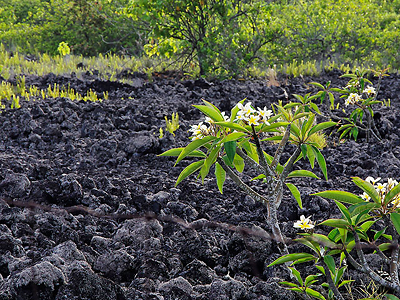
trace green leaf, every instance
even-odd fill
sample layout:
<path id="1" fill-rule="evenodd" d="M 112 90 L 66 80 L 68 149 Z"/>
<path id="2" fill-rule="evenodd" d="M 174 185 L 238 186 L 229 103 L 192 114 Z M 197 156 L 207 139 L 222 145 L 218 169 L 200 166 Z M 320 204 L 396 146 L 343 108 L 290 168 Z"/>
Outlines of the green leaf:
<path id="1" fill-rule="evenodd" d="M 225 142 L 224 145 L 225 151 L 228 158 L 232 165 L 233 163 L 236 152 L 236 141 L 228 141 L 230 142 Z"/>
<path id="2" fill-rule="evenodd" d="M 364 200 L 360 197 L 354 194 L 348 192 L 335 190 L 327 190 L 329 191 L 318 192 L 320 193 L 310 194 L 313 195 L 319 196 L 333 200 L 337 200 L 344 203 L 353 204 L 364 202 Z"/>
<path id="3" fill-rule="evenodd" d="M 278 264 L 282 264 L 288 262 L 295 261 L 301 259 L 309 258 L 312 259 L 316 259 L 312 254 L 306 253 L 291 253 L 293 254 L 288 254 L 280 257 L 270 264 L 267 266 L 270 267 Z"/>
<path id="4" fill-rule="evenodd" d="M 267 177 L 263 174 L 261 174 L 251 179 L 250 181 L 251 181 L 262 179 Z"/>
<path id="5" fill-rule="evenodd" d="M 326 300 L 324 296 L 317 291 L 314 290 L 310 288 L 306 288 L 306 291 L 307 295 L 308 295 L 321 300 Z"/>
<path id="6" fill-rule="evenodd" d="M 316 242 L 321 245 L 329 248 L 334 249 L 339 247 L 336 243 L 332 242 L 327 236 L 321 234 L 313 233 L 312 235 L 308 236 L 305 237 L 305 239 Z"/>
<path id="7" fill-rule="evenodd" d="M 305 144 L 301 144 L 300 146 L 302 154 L 302 157 L 305 159 L 307 156 L 307 145 Z"/>
<path id="8" fill-rule="evenodd" d="M 236 105 L 231 109 L 231 113 L 230 122 L 233 122 L 234 121 L 236 117 L 238 112 L 239 112 L 239 109 L 237 105 Z M 239 103 L 243 104 L 246 99 L 246 98 L 238 102 Z"/>
<path id="9" fill-rule="evenodd" d="M 330 102 L 331 103 L 330 108 L 332 110 L 333 110 L 335 106 L 334 105 L 334 97 L 332 93 L 328 93 Z"/>
<path id="10" fill-rule="evenodd" d="M 274 136 L 260 140 L 263 141 L 281 141 L 283 138 L 283 136 Z"/>
<path id="11" fill-rule="evenodd" d="M 330 122 L 326 122 L 320 123 L 312 127 L 308 133 L 307 136 L 308 137 L 315 133 L 328 128 L 334 126 L 338 123 L 329 121 Z"/>
<path id="12" fill-rule="evenodd" d="M 360 226 L 361 228 L 364 232 L 368 231 L 368 229 L 378 220 L 374 220 L 372 221 L 367 221 L 365 222 Z"/>
<path id="13" fill-rule="evenodd" d="M 215 174 L 218 188 L 221 194 L 223 193 L 223 187 L 226 177 L 226 173 L 224 169 L 223 169 L 219 163 L 215 163 Z"/>
<path id="14" fill-rule="evenodd" d="M 308 275 L 305 280 L 304 282 L 304 286 L 307 287 L 313 284 L 320 275 L 321 277 L 321 274 L 316 274 L 318 275 Z"/>
<path id="15" fill-rule="evenodd" d="M 319 150 L 319 149 L 314 146 L 312 146 L 313 151 L 315 155 L 319 166 L 324 175 L 325 179 L 328 180 L 328 178 L 327 171 L 326 162 L 322 154 Z"/>
<path id="16" fill-rule="evenodd" d="M 338 285 L 338 289 L 339 288 L 347 284 L 349 284 L 355 281 L 356 280 L 344 280 Z"/>
<path id="17" fill-rule="evenodd" d="M 176 187 L 183 179 L 184 179 L 195 172 L 203 166 L 205 160 L 201 160 L 196 162 L 195 162 L 186 167 L 180 174 L 175 184 Z"/>
<path id="18" fill-rule="evenodd" d="M 288 285 L 286 286 L 294 287 L 298 287 L 298 284 L 292 283 L 293 282 L 281 281 L 283 282 L 279 282 L 279 284 Z"/>
<path id="19" fill-rule="evenodd" d="M 218 122 L 224 122 L 224 119 L 220 112 L 216 110 L 212 107 L 205 105 L 192 105 L 198 109 L 213 120 L 213 121 Z"/>
<path id="20" fill-rule="evenodd" d="M 384 296 L 389 300 L 400 300 L 399 298 L 394 295 L 390 294 L 385 294 Z"/>
<path id="21" fill-rule="evenodd" d="M 332 227 L 343 228 L 348 228 L 350 224 L 345 220 L 341 219 L 328 219 L 319 224 L 319 225 L 323 225 Z"/>
<path id="22" fill-rule="evenodd" d="M 168 150 L 160 154 L 156 156 L 179 156 L 183 150 L 185 148 L 174 148 L 169 150 Z M 186 156 L 193 157 L 206 157 L 206 154 L 203 152 L 199 150 L 194 150 L 188 155 Z"/>
<path id="23" fill-rule="evenodd" d="M 247 136 L 248 135 L 242 132 L 234 132 L 232 133 L 231 133 L 224 138 L 222 139 L 221 143 L 227 143 L 225 142 L 235 141 L 245 136 Z"/>
<path id="24" fill-rule="evenodd" d="M 323 274 L 321 275 L 325 275 L 325 271 L 323 267 L 318 265 L 315 265 L 315 267 Z"/>
<path id="25" fill-rule="evenodd" d="M 316 86 L 321 89 L 324 90 L 325 89 L 323 85 L 317 82 L 309 82 L 311 83 L 307 83 L 315 86 Z"/>
<path id="26" fill-rule="evenodd" d="M 216 160 L 218 155 L 221 148 L 221 144 L 213 149 L 212 150 L 209 155 L 206 159 L 203 166 L 200 171 L 200 174 L 202 178 L 202 183 L 204 183 L 204 180 L 207 175 L 208 175 L 210 168 L 214 163 Z"/>
<path id="27" fill-rule="evenodd" d="M 340 268 L 339 269 L 336 273 L 334 280 L 335 285 L 338 286 L 338 285 L 342 278 L 344 272 L 347 268 L 347 266 L 344 266 Z"/>
<path id="28" fill-rule="evenodd" d="M 235 154 L 234 161 L 233 163 L 236 169 L 239 173 L 242 173 L 244 169 L 245 164 L 243 159 L 237 154 Z"/>
<path id="29" fill-rule="evenodd" d="M 390 218 L 398 234 L 400 234 L 400 214 L 394 212 L 390 214 Z"/>
<path id="30" fill-rule="evenodd" d="M 290 128 L 290 132 L 296 137 L 300 138 L 301 137 L 300 130 L 297 125 L 296 125 L 293 123 L 292 123 Z"/>
<path id="31" fill-rule="evenodd" d="M 386 195 L 384 200 L 385 204 L 387 204 L 395 197 L 400 193 L 400 183 L 398 184 L 389 191 Z"/>
<path id="32" fill-rule="evenodd" d="M 302 279 L 299 271 L 292 267 L 288 267 L 291 271 L 292 273 L 296 278 L 300 285 L 301 286 L 303 286 L 303 281 Z"/>
<path id="33" fill-rule="evenodd" d="M 236 123 L 229 122 L 225 122 L 225 121 L 223 122 L 215 122 L 215 124 L 220 126 L 233 129 L 237 131 L 247 133 L 249 134 L 250 132 L 245 128 Z"/>
<path id="34" fill-rule="evenodd" d="M 328 235 L 329 240 L 330 240 L 336 243 L 337 242 L 340 240 L 340 234 L 339 229 L 335 228 L 336 229 L 332 229 Z"/>
<path id="35" fill-rule="evenodd" d="M 315 119 L 315 115 L 313 114 L 311 114 L 308 119 L 307 122 L 303 123 L 303 125 L 301 129 L 301 132 L 302 136 L 306 136 L 305 135 L 310 128 L 312 126 Z"/>
<path id="36" fill-rule="evenodd" d="M 286 122 L 278 122 L 268 125 L 264 126 L 260 131 L 261 132 L 277 132 L 276 128 L 282 127 L 286 128 L 290 123 Z M 280 130 L 279 132 L 281 132 Z"/>
<path id="37" fill-rule="evenodd" d="M 329 255 L 325 255 L 323 259 L 324 259 L 325 264 L 327 265 L 329 269 L 332 273 L 333 274 L 335 274 L 336 268 L 335 263 L 333 257 Z"/>
<path id="38" fill-rule="evenodd" d="M 314 241 L 312 237 L 309 235 L 307 234 L 302 238 L 295 239 L 296 242 L 301 243 L 313 250 L 319 257 L 320 255 L 320 249 L 321 249 L 319 244 L 315 242 Z M 301 235 L 303 235 L 302 233 Z"/>
<path id="39" fill-rule="evenodd" d="M 180 162 L 180 161 L 191 153 L 198 148 L 210 142 L 211 141 L 218 139 L 217 138 L 213 136 L 207 136 L 202 139 L 195 140 L 188 144 L 183 150 L 178 157 L 176 162 L 175 165 Z"/>
<path id="40" fill-rule="evenodd" d="M 314 109 L 315 112 L 319 114 L 321 114 L 321 113 L 318 107 L 315 103 L 311 103 L 308 105 L 310 105 L 312 109 Z"/>
<path id="41" fill-rule="evenodd" d="M 358 136 L 358 132 L 359 132 L 357 127 L 353 127 L 350 132 L 351 136 L 352 134 L 354 138 L 356 141 Z"/>
<path id="42" fill-rule="evenodd" d="M 347 208 L 341 203 L 335 200 L 334 200 L 336 204 L 342 213 L 343 215 L 347 220 L 350 224 L 352 224 L 352 220 L 349 212 Z"/>
<path id="43" fill-rule="evenodd" d="M 286 185 L 289 189 L 296 200 L 300 208 L 301 210 L 302 208 L 302 202 L 300 193 L 296 186 L 290 183 L 285 183 Z"/>
<path id="44" fill-rule="evenodd" d="M 385 231 L 387 227 L 385 227 L 385 228 L 381 230 L 376 232 L 374 236 L 374 239 L 375 241 L 379 239 L 380 237 Z"/>
<path id="45" fill-rule="evenodd" d="M 214 109 L 216 111 L 222 115 L 220 111 L 216 106 L 209 102 L 203 99 L 202 98 L 203 103 L 207 106 Z"/>
<path id="46" fill-rule="evenodd" d="M 372 209 L 376 209 L 380 207 L 380 204 L 379 204 L 372 202 L 363 202 L 356 204 L 352 205 L 348 208 L 351 215 L 353 216 L 361 213 L 367 210 L 368 210 L 368 212 L 372 210 Z"/>
<path id="47" fill-rule="evenodd" d="M 313 172 L 306 170 L 295 170 L 288 174 L 287 178 L 296 177 L 309 177 L 318 179 L 320 178 L 313 173 Z"/>
<path id="48" fill-rule="evenodd" d="M 313 149 L 311 145 L 307 145 L 307 156 L 308 158 L 312 169 L 314 168 L 315 156 Z"/>
<path id="49" fill-rule="evenodd" d="M 304 291 L 298 287 L 292 287 L 294 288 L 290 288 L 289 290 L 294 291 L 301 293 Z"/>
<path id="50" fill-rule="evenodd" d="M 353 182 L 371 197 L 371 198 L 375 203 L 380 204 L 381 202 L 380 196 L 379 195 L 374 186 L 370 183 L 358 177 L 352 177 Z"/>
<path id="51" fill-rule="evenodd" d="M 345 135 L 346 137 L 346 135 L 351 129 L 352 128 L 347 128 L 347 130 L 346 128 L 340 136 L 339 139 L 342 139 Z"/>
<path id="52" fill-rule="evenodd" d="M 390 249 L 392 246 L 392 244 L 390 243 L 383 243 L 378 246 L 378 247 L 381 251 L 385 251 Z"/>

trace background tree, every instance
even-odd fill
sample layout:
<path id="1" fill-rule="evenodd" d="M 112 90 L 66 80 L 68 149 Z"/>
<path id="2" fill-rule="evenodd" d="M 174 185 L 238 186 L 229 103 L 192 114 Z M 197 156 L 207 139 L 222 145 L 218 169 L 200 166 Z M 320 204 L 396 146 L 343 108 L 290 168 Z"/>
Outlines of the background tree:
<path id="1" fill-rule="evenodd" d="M 126 14 L 142 24 L 142 30 L 148 30 L 151 43 L 148 47 L 148 53 L 152 54 L 156 53 L 169 55 L 174 54 L 188 62 L 195 59 L 200 67 L 200 75 L 212 73 L 223 74 L 237 74 L 243 67 L 255 60 L 260 49 L 275 38 L 276 33 L 269 31 L 269 4 L 264 1 L 254 0 L 176 0 L 169 1 L 161 0 L 134 0 L 125 10 Z"/>

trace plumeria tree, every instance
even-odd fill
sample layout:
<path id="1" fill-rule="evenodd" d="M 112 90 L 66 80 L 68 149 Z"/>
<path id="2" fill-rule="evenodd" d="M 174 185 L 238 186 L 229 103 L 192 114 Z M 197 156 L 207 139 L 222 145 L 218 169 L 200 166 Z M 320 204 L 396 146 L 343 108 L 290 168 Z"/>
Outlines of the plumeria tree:
<path id="1" fill-rule="evenodd" d="M 277 264 L 292 262 L 296 263 L 310 261 L 314 261 L 318 270 L 326 276 L 327 283 L 324 285 L 329 288 L 330 298 L 344 299 L 339 291 L 340 287 L 351 281 L 341 279 L 347 266 L 343 264 L 344 259 L 356 270 L 364 274 L 380 285 L 400 296 L 400 289 L 399 270 L 400 264 L 399 260 L 400 250 L 399 246 L 400 238 L 400 185 L 397 180 L 388 177 L 387 182 L 382 183 L 380 177 L 375 179 L 369 176 L 364 180 L 355 176 L 352 181 L 364 192 L 359 195 L 343 191 L 331 190 L 313 194 L 334 200 L 342 215 L 341 219 L 328 219 L 319 224 L 334 228 L 326 235 L 314 233 L 314 225 L 310 219 L 302 216 L 300 220 L 294 223 L 294 227 L 305 231 L 297 241 L 309 247 L 314 253 L 294 253 L 285 255 L 274 261 L 270 266 Z M 364 252 L 372 250 L 379 256 L 389 271 L 390 279 L 382 277 L 368 262 Z M 299 283 L 281 282 L 297 292 L 306 292 Z M 322 295 L 307 293 L 319 299 L 325 299 Z M 339 255 L 338 259 L 339 267 L 335 265 L 334 255 Z M 400 299 L 392 295 L 387 294 L 387 299 Z M 345 204 L 351 205 L 347 208 Z"/>
<path id="2" fill-rule="evenodd" d="M 349 78 L 348 84 L 342 88 L 332 88 L 329 81 L 325 86 L 316 82 L 309 83 L 316 86 L 321 90 L 312 96 L 306 97 L 309 101 L 319 98 L 321 102 L 328 101 L 331 110 L 327 113 L 327 117 L 340 122 L 340 127 L 337 131 L 341 132 L 340 139 L 344 137 L 352 137 L 356 140 L 360 131 L 364 131 L 368 142 L 372 136 L 377 140 L 381 140 L 381 136 L 375 124 L 373 106 L 379 104 L 383 104 L 383 102 L 377 100 L 378 93 L 380 88 L 382 78 L 389 75 L 386 74 L 388 69 L 376 71 L 368 70 L 362 71 L 356 70 L 355 74 L 345 74 L 341 77 Z M 367 71 L 373 72 L 378 78 L 377 88 L 373 87 L 372 82 L 366 78 Z M 334 99 L 337 92 L 344 101 L 344 107 L 339 105 L 341 104 Z M 315 110 L 320 114 L 318 107 Z M 295 95 L 299 98 L 303 97 Z"/>
<path id="3" fill-rule="evenodd" d="M 305 170 L 293 170 L 294 164 L 301 158 L 308 159 L 313 169 L 316 160 L 327 180 L 327 173 L 325 160 L 320 150 L 323 146 L 321 131 L 337 124 L 333 122 L 315 123 L 315 114 L 309 111 L 304 103 L 275 104 L 272 111 L 266 108 L 254 108 L 249 101 L 242 100 L 233 107 L 229 116 L 207 101 L 203 100 L 204 105 L 193 105 L 206 115 L 205 120 L 191 127 L 191 141 L 185 148 L 175 148 L 165 152 L 160 156 L 177 156 L 176 164 L 188 157 L 196 157 L 200 159 L 190 164 L 182 171 L 177 180 L 176 185 L 196 171 L 203 182 L 214 164 L 214 172 L 218 188 L 222 194 L 227 175 L 246 193 L 255 200 L 261 202 L 267 207 L 268 213 L 267 219 L 273 235 L 282 253 L 288 253 L 278 222 L 278 209 L 282 200 L 283 190 L 286 185 L 302 208 L 302 203 L 299 190 L 291 183 L 286 181 L 293 177 L 307 177 L 318 178 L 313 172 Z M 266 184 L 265 194 L 260 194 L 239 174 L 244 171 L 246 165 L 259 174 L 252 180 L 260 181 Z M 263 150 L 261 142 L 270 142 L 279 143 L 272 156 Z M 281 164 L 281 158 L 283 151 L 289 151 L 286 144 L 293 144 L 292 151 L 288 160 Z"/>

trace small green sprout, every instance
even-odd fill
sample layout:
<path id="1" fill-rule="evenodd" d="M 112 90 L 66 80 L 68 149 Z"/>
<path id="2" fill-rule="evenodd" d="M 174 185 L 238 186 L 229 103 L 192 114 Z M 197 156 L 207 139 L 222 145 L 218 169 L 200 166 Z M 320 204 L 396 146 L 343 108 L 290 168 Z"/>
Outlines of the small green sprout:
<path id="1" fill-rule="evenodd" d="M 174 137 L 175 135 L 175 133 L 174 133 L 179 127 L 179 117 L 178 113 L 172 113 L 171 120 L 168 119 L 166 115 L 165 118 L 166 126 L 166 130 L 172 134 Z M 161 131 L 160 132 L 161 134 Z"/>

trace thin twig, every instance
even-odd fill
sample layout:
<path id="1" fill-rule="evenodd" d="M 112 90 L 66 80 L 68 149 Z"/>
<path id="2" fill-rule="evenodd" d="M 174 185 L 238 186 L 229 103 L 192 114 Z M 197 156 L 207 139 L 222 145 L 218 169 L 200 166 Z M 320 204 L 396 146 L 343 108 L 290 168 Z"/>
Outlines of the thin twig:
<path id="1" fill-rule="evenodd" d="M 276 151 L 272 162 L 271 163 L 271 169 L 274 170 L 275 170 L 279 162 L 284 149 L 290 136 L 290 132 L 291 124 L 289 124 L 286 129 L 285 133 Z"/>

